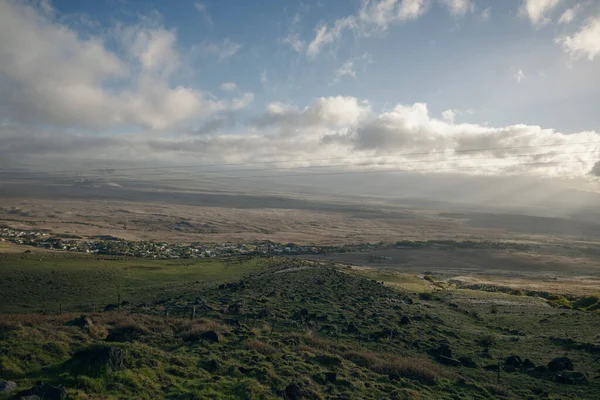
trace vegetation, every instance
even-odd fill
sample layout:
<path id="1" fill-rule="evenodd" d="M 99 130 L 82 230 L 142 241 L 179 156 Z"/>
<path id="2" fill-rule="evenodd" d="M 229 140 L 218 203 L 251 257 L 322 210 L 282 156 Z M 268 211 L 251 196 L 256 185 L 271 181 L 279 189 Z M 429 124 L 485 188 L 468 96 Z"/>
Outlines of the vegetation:
<path id="1" fill-rule="evenodd" d="M 33 313 L 3 314 L 0 332 L 0 378 L 17 382 L 19 390 L 30 388 L 40 381 L 52 386 L 63 385 L 72 399 L 277 399 L 417 398 L 422 399 L 563 398 L 566 388 L 571 398 L 600 398 L 600 388 L 594 343 L 599 315 L 549 307 L 545 301 L 526 296 L 438 288 L 431 281 L 419 278 L 428 287 L 436 287 L 435 295 L 423 290 L 420 295 L 362 275 L 362 271 L 285 258 L 201 262 L 186 267 L 176 262 L 36 254 L 5 254 L 1 269 L 21 290 L 2 294 L 4 300 L 27 304 L 35 311 L 48 301 L 65 301 L 73 297 L 79 286 L 90 293 L 114 295 L 115 285 L 127 282 L 121 298 L 131 302 L 118 311 L 43 314 Z M 553 360 L 566 355 L 574 371 L 549 369 L 567 361 Z M 48 292 L 40 290 L 43 280 L 53 280 Z M 597 304 L 590 298 L 580 304 L 589 308 Z"/>

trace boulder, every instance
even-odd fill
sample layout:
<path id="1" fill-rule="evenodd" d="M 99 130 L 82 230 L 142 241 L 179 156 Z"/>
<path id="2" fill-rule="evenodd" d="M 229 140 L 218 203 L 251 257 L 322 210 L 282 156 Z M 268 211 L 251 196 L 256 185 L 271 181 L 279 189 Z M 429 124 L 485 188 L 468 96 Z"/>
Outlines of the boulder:
<path id="1" fill-rule="evenodd" d="M 81 316 L 72 320 L 67 322 L 66 325 L 69 326 L 85 327 L 89 327 L 93 325 L 93 322 L 91 318 L 85 315 L 81 315 Z"/>
<path id="2" fill-rule="evenodd" d="M 547 367 L 550 371 L 554 372 L 558 372 L 566 370 L 570 370 L 571 372 L 574 368 L 573 363 L 568 357 L 558 357 L 556 358 L 555 358 L 549 362 Z"/>
<path id="3" fill-rule="evenodd" d="M 460 357 L 459 360 L 463 366 L 470 368 L 477 368 L 478 365 L 477 364 L 472 358 L 467 356 L 462 356 L 464 357 Z"/>
<path id="4" fill-rule="evenodd" d="M 216 372 L 219 366 L 217 361 L 213 359 L 208 359 L 210 360 L 204 360 L 199 363 L 200 368 L 212 373 Z"/>
<path id="5" fill-rule="evenodd" d="M 101 344 L 80 350 L 74 353 L 70 361 L 71 368 L 75 373 L 98 374 L 105 370 L 114 371 L 125 369 L 125 364 L 126 352 L 121 348 Z"/>
<path id="6" fill-rule="evenodd" d="M 139 339 L 146 333 L 145 329 L 141 326 L 137 324 L 130 324 L 110 329 L 106 341 L 113 342 L 132 342 Z"/>
<path id="7" fill-rule="evenodd" d="M 511 366 L 517 369 L 522 367 L 523 363 L 522 359 L 518 356 L 514 355 L 511 355 L 505 359 L 505 366 Z"/>
<path id="8" fill-rule="evenodd" d="M 436 352 L 439 356 L 443 356 L 449 358 L 453 358 L 453 354 L 449 344 L 447 343 L 441 343 L 438 348 Z"/>
<path id="9" fill-rule="evenodd" d="M 443 355 L 437 357 L 438 361 L 443 364 L 453 366 L 460 366 L 462 365 L 461 361 L 457 360 L 453 358 L 444 356 Z"/>
<path id="10" fill-rule="evenodd" d="M 15 382 L 11 381 L 0 380 L 0 395 L 3 395 L 8 394 L 15 390 L 17 388 L 17 384 Z"/>
<path id="11" fill-rule="evenodd" d="M 300 387 L 296 384 L 289 384 L 285 389 L 285 398 L 289 400 L 298 400 L 302 398 L 302 391 Z"/>
<path id="12" fill-rule="evenodd" d="M 587 376 L 580 372 L 575 372 L 563 371 L 555 374 L 555 381 L 559 383 L 566 384 L 576 385 L 577 384 L 584 384 L 588 382 Z"/>
<path id="13" fill-rule="evenodd" d="M 534 363 L 530 360 L 529 359 L 525 359 L 522 364 L 521 367 L 521 371 L 526 371 L 534 369 L 536 367 Z"/>
<path id="14" fill-rule="evenodd" d="M 218 334 L 216 332 L 212 331 L 207 331 L 203 333 L 200 336 L 201 339 L 208 341 L 212 343 L 218 343 L 220 339 Z"/>
<path id="15" fill-rule="evenodd" d="M 22 391 L 16 394 L 18 398 L 35 399 L 36 395 L 39 399 L 48 400 L 62 400 L 66 399 L 66 389 L 62 386 L 55 386 L 43 383 L 38 383 L 33 387 L 27 390 Z"/>
<path id="16" fill-rule="evenodd" d="M 402 316 L 400 320 L 400 324 L 402 325 L 406 325 L 411 324 L 411 322 L 410 318 L 406 316 Z"/>

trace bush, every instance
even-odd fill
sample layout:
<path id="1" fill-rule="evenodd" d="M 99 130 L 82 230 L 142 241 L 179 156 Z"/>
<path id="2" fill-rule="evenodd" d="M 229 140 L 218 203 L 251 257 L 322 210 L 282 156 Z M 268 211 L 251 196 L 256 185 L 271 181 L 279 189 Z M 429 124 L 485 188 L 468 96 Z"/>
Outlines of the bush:
<path id="1" fill-rule="evenodd" d="M 597 305 L 600 300 L 600 296 L 586 296 L 578 300 L 573 303 L 572 304 L 573 307 L 578 309 L 599 308 L 597 307 L 593 307 Z"/>
<path id="2" fill-rule="evenodd" d="M 551 295 L 553 296 L 549 296 L 549 299 L 548 304 L 553 307 L 558 308 L 563 308 L 572 309 L 574 304 L 563 296 L 559 295 Z"/>
<path id="3" fill-rule="evenodd" d="M 248 340 L 246 344 L 249 350 L 253 350 L 261 354 L 266 355 L 270 355 L 274 354 L 278 352 L 277 348 L 267 343 L 262 342 L 257 340 Z"/>
<path id="4" fill-rule="evenodd" d="M 489 333 L 487 334 L 483 334 L 477 341 L 480 345 L 487 348 L 491 347 L 495 345 L 497 340 L 495 335 L 493 334 Z"/>

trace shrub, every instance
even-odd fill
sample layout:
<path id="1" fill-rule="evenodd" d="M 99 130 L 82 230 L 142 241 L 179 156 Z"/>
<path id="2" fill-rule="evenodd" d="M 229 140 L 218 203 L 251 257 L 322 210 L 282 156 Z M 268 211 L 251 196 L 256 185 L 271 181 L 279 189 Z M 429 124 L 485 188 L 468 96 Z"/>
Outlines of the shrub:
<path id="1" fill-rule="evenodd" d="M 266 355 L 270 355 L 274 354 L 278 352 L 277 348 L 267 343 L 256 340 L 248 340 L 246 344 L 246 345 L 249 350 L 253 350 L 261 354 Z"/>
<path id="2" fill-rule="evenodd" d="M 563 308 L 572 309 L 574 304 L 563 296 L 559 295 L 551 295 L 553 296 L 549 296 L 548 304 L 556 308 Z"/>
<path id="3" fill-rule="evenodd" d="M 595 309 L 599 307 L 593 307 L 597 305 L 600 300 L 600 296 L 585 296 L 578 300 L 573 303 L 572 304 L 574 308 L 581 309 L 593 308 Z"/>
<path id="4" fill-rule="evenodd" d="M 477 341 L 480 345 L 487 348 L 492 346 L 495 345 L 497 340 L 495 335 L 491 333 L 489 333 L 481 335 Z"/>

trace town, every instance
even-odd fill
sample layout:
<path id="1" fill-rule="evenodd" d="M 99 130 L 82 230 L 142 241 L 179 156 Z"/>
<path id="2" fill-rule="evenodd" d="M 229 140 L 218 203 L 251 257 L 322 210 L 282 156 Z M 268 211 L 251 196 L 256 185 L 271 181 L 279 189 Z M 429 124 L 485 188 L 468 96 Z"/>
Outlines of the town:
<path id="1" fill-rule="evenodd" d="M 164 242 L 144 241 L 131 241 L 107 235 L 101 235 L 86 239 L 74 235 L 56 234 L 47 231 L 23 230 L 1 227 L 0 232 L 0 240 L 17 244 L 39 248 L 104 255 L 124 256 L 146 258 L 164 259 L 211 258 L 241 255 L 256 256 L 283 255 L 316 254 L 336 252 L 359 251 L 371 250 L 391 246 L 387 243 L 329 246 L 298 245 L 293 243 L 281 244 L 267 240 L 255 241 L 244 243 L 195 243 L 185 244 L 181 243 L 173 244 Z"/>

